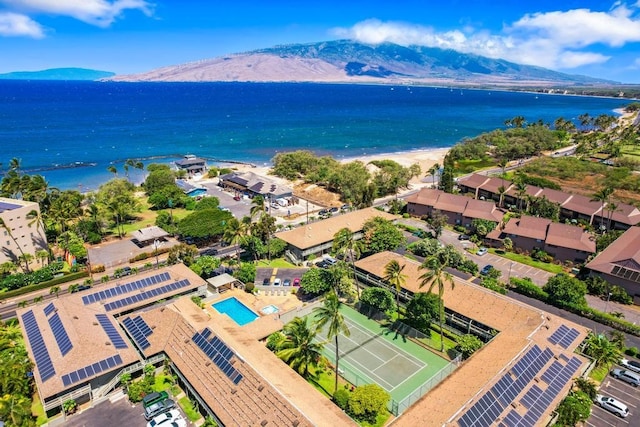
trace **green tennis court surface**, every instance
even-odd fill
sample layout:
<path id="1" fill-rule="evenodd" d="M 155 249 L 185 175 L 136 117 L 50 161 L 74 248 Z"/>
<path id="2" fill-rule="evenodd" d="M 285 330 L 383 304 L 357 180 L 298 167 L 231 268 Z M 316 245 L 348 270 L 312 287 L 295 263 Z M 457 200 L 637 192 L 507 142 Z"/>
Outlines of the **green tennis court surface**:
<path id="1" fill-rule="evenodd" d="M 394 400 L 401 401 L 426 382 L 447 365 L 448 361 L 373 321 L 350 307 L 344 306 L 341 310 L 350 330 L 350 338 L 340 335 L 338 339 L 340 358 L 339 368 L 341 376 L 356 385 L 371 383 L 377 384 L 389 392 Z M 334 338 L 325 344 L 323 354 L 335 364 L 335 351 Z M 326 340 L 326 327 L 319 334 L 320 339 Z"/>

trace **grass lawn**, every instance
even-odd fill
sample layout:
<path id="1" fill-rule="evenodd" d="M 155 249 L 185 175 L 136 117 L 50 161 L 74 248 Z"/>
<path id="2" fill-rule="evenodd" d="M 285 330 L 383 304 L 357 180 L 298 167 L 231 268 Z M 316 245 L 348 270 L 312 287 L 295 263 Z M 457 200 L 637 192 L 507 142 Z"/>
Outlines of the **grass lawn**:
<path id="1" fill-rule="evenodd" d="M 179 399 L 178 404 L 183 410 L 189 420 L 193 422 L 201 418 L 200 414 L 194 407 L 192 403 L 188 397 L 184 396 L 183 398 Z"/>
<path id="2" fill-rule="evenodd" d="M 456 165 L 455 169 L 456 175 L 462 175 L 470 173 L 478 170 L 497 166 L 495 160 L 488 159 L 486 160 L 461 160 L 455 161 Z"/>
<path id="3" fill-rule="evenodd" d="M 37 417 L 36 421 L 36 425 L 40 426 L 46 424 L 48 421 L 48 419 L 39 398 L 37 395 L 34 395 L 32 400 L 31 411 L 34 416 Z"/>
<path id="4" fill-rule="evenodd" d="M 171 379 L 169 376 L 163 375 L 156 375 L 154 378 L 155 381 L 153 386 L 153 390 L 156 392 L 167 390 L 172 387 L 171 386 Z"/>
<path id="5" fill-rule="evenodd" d="M 609 367 L 605 366 L 600 366 L 602 367 L 595 368 L 590 372 L 589 377 L 599 384 L 602 382 L 609 372 Z"/>
<path id="6" fill-rule="evenodd" d="M 549 272 L 555 274 L 562 273 L 564 270 L 563 266 L 555 264 L 542 262 L 541 261 L 533 260 L 531 257 L 520 254 L 498 250 L 491 248 L 489 252 L 507 259 L 514 261 Z"/>
<path id="7" fill-rule="evenodd" d="M 289 263 L 289 262 L 282 258 L 276 258 L 278 259 L 273 259 L 269 262 L 268 260 L 259 260 L 256 265 L 256 267 L 260 267 L 281 268 L 297 268 L 297 266 L 293 264 Z"/>

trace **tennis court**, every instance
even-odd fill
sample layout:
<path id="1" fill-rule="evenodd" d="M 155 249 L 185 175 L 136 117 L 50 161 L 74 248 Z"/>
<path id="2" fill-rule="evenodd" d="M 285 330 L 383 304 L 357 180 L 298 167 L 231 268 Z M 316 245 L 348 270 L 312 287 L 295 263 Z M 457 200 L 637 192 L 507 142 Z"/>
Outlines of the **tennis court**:
<path id="1" fill-rule="evenodd" d="M 389 392 L 394 400 L 401 401 L 434 376 L 447 365 L 448 361 L 400 335 L 384 327 L 349 307 L 344 306 L 341 310 L 350 331 L 350 337 L 340 335 L 338 339 L 340 356 L 340 363 L 339 367 L 341 376 L 356 385 L 368 383 L 376 383 Z M 335 351 L 334 338 L 325 344 L 324 355 L 335 364 Z M 321 340 L 326 340 L 326 328 L 318 334 Z"/>

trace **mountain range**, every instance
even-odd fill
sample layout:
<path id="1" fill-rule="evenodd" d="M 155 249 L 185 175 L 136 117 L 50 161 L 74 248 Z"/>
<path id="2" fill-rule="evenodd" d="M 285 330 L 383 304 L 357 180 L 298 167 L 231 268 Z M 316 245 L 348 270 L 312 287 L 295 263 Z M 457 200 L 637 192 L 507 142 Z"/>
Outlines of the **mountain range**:
<path id="1" fill-rule="evenodd" d="M 374 45 L 364 44 L 348 40 L 338 40 L 318 43 L 283 45 L 183 64 L 164 67 L 138 74 L 115 76 L 107 79 L 118 81 L 162 81 L 167 82 L 192 81 L 275 82 L 305 82 L 384 83 L 395 84 L 402 83 L 489 87 L 548 87 L 560 85 L 565 86 L 614 86 L 620 83 L 585 76 L 566 74 L 539 67 L 519 64 L 500 59 L 494 59 L 452 50 L 419 46 L 402 46 L 390 43 Z"/>

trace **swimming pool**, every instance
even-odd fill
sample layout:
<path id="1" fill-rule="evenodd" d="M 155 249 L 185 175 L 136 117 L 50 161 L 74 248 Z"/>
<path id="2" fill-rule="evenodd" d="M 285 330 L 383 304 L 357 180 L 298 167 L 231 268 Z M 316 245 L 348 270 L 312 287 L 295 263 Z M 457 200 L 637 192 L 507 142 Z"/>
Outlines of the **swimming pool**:
<path id="1" fill-rule="evenodd" d="M 236 297 L 232 297 L 213 304 L 212 307 L 220 313 L 228 315 L 233 320 L 240 326 L 245 325 L 260 317 L 236 298 Z"/>
<path id="2" fill-rule="evenodd" d="M 279 312 L 279 308 L 277 306 L 273 305 L 269 305 L 264 307 L 260 310 L 263 314 L 267 315 L 272 314 Z"/>

